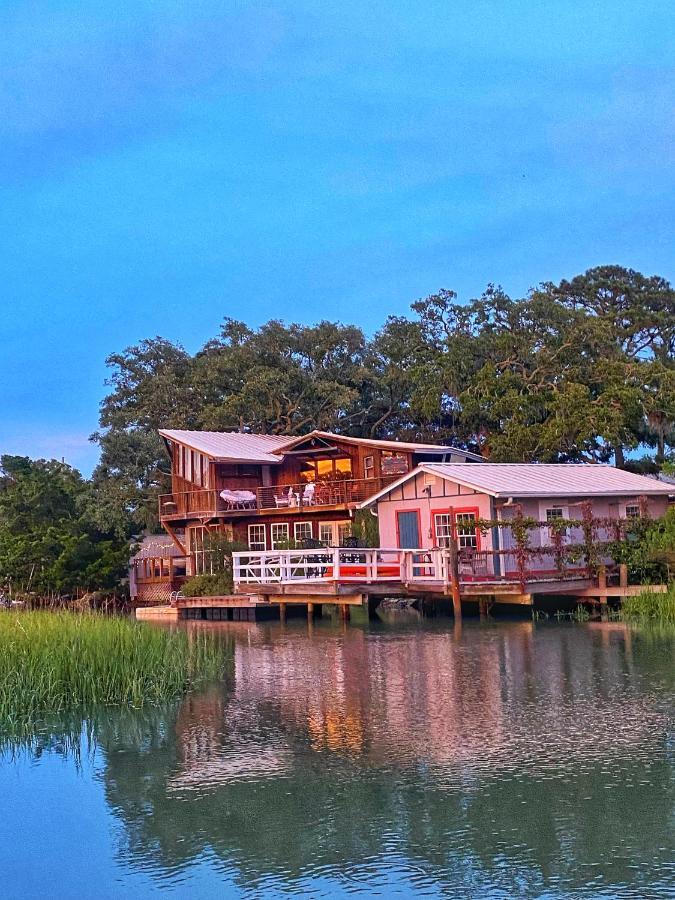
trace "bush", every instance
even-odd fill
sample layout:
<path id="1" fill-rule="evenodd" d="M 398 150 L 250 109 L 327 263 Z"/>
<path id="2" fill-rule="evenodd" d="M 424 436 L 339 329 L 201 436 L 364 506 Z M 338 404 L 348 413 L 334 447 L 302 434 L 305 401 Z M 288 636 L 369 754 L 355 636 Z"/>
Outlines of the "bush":
<path id="1" fill-rule="evenodd" d="M 229 595 L 233 593 L 233 582 L 231 570 L 230 571 L 196 576 L 186 581 L 181 590 L 182 594 L 187 597 L 206 596 L 218 596 Z"/>

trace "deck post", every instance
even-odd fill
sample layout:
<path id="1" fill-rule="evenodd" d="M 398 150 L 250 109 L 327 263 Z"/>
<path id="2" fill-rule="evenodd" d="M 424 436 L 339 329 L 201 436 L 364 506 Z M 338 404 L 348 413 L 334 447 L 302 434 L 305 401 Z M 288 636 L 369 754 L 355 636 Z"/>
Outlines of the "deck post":
<path id="1" fill-rule="evenodd" d="M 333 550 L 333 579 L 338 582 L 340 575 L 340 549 L 336 547 Z"/>
<path id="2" fill-rule="evenodd" d="M 279 615 L 280 621 L 283 625 L 286 621 L 286 602 L 279 602 Z"/>
<path id="3" fill-rule="evenodd" d="M 459 561 L 457 544 L 455 534 L 451 533 L 448 538 L 448 556 L 450 585 L 453 607 L 453 614 L 456 619 L 461 619 L 462 614 L 461 603 L 461 597 L 459 575 Z"/>
<path id="4" fill-rule="evenodd" d="M 314 613 L 314 603 L 312 602 L 308 602 L 307 605 L 307 613 L 309 621 L 312 621 Z"/>
<path id="5" fill-rule="evenodd" d="M 621 588 L 626 588 L 628 585 L 628 565 L 624 563 L 619 565 L 619 584 Z"/>
<path id="6" fill-rule="evenodd" d="M 607 588 L 607 574 L 605 565 L 600 565 L 598 572 L 598 580 L 599 596 L 598 598 L 601 605 L 606 606 L 608 601 Z"/>

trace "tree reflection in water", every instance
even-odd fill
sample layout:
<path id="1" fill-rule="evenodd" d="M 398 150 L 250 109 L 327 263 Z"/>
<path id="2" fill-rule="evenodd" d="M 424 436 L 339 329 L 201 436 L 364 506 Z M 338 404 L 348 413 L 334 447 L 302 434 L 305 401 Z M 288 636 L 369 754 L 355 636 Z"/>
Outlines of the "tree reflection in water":
<path id="1" fill-rule="evenodd" d="M 672 877 L 673 764 L 669 751 L 673 690 L 673 635 L 649 639 L 616 626 L 510 624 L 465 626 L 460 635 L 441 623 L 338 629 L 318 625 L 310 637 L 302 627 L 222 622 L 223 633 L 236 636 L 234 682 L 186 698 L 177 708 L 108 715 L 97 724 L 97 740 L 105 761 L 103 777 L 108 805 L 124 824 L 125 843 L 120 852 L 124 865 L 167 877 L 209 854 L 245 888 L 307 889 L 327 878 L 351 888 L 395 883 L 404 871 L 407 885 L 467 896 L 535 896 L 548 889 L 555 896 L 578 892 L 612 896 L 632 889 L 642 896 L 658 895 Z"/>

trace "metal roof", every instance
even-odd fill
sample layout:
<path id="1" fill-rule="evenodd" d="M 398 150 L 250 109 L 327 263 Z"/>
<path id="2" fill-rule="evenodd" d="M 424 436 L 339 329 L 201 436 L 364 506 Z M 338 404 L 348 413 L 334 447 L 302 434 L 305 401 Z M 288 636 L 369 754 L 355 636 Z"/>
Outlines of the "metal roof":
<path id="1" fill-rule="evenodd" d="M 181 556 L 183 555 L 171 538 L 167 535 L 154 534 L 144 536 L 136 553 L 132 558 L 132 561 L 147 558 L 163 558 Z"/>
<path id="2" fill-rule="evenodd" d="M 481 457 L 464 450 L 442 445 L 395 441 L 375 440 L 345 436 L 323 431 L 313 431 L 308 434 L 295 437 L 232 432 L 199 431 L 164 429 L 160 429 L 159 433 L 166 439 L 180 443 L 205 454 L 218 461 L 249 462 L 275 464 L 281 462 L 283 453 L 304 441 L 316 438 L 370 446 L 381 449 L 402 450 L 424 453 L 445 454 L 459 453 L 466 457 L 482 461 Z"/>
<path id="3" fill-rule="evenodd" d="M 467 463 L 424 463 L 411 472 L 389 485 L 359 506 L 364 507 L 370 505 L 393 489 L 414 477 L 422 471 L 428 472 L 497 498 L 519 497 L 562 497 L 623 496 L 658 495 L 665 496 L 674 493 L 674 489 L 657 479 L 635 474 L 606 465 L 584 464 L 506 464 L 486 462 L 483 466 Z"/>
<path id="4" fill-rule="evenodd" d="M 458 453 L 476 460 L 484 461 L 479 455 L 463 449 L 445 445 L 388 440 L 371 439 L 341 435 L 324 431 L 314 430 L 308 434 L 286 439 L 287 443 L 282 446 L 281 451 L 290 450 L 296 445 L 306 440 L 317 437 L 327 440 L 337 440 L 347 443 L 370 446 L 381 449 L 402 450 L 417 452 L 443 454 Z"/>
<path id="5" fill-rule="evenodd" d="M 219 461 L 248 462 L 278 464 L 282 458 L 276 451 L 283 445 L 288 443 L 289 438 L 280 436 L 232 432 L 199 431 L 162 429 L 158 432 L 164 438 L 187 446 Z"/>

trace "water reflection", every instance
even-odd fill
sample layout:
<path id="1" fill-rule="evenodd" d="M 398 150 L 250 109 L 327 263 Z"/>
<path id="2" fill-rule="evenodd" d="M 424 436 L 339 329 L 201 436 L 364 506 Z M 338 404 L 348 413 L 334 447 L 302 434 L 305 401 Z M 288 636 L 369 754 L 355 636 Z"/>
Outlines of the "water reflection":
<path id="1" fill-rule="evenodd" d="M 243 891 L 296 892 L 309 895 L 402 890 L 451 896 L 668 896 L 673 886 L 673 761 L 672 757 L 673 637 L 637 638 L 622 626 L 535 625 L 525 622 L 465 627 L 458 635 L 449 623 L 335 628 L 317 624 L 310 636 L 301 625 L 230 623 L 207 625 L 236 640 L 234 680 L 168 708 L 102 720 L 97 731 L 106 801 L 124 829 L 117 857 L 124 871 L 144 870 L 167 883 L 189 882 L 191 867 L 206 860 L 213 880 L 226 876 Z"/>

